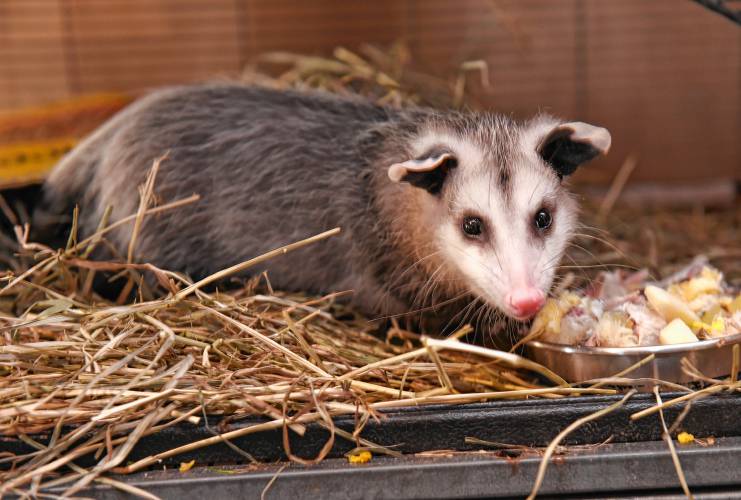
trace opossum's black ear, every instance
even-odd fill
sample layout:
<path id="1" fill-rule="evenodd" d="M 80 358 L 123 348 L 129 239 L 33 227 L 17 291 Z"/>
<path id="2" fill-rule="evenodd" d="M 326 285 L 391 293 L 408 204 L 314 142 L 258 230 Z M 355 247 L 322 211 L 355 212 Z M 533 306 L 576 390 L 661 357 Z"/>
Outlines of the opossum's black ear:
<path id="1" fill-rule="evenodd" d="M 581 122 L 572 122 L 559 125 L 552 129 L 539 145 L 537 150 L 541 157 L 550 164 L 560 177 L 571 175 L 580 165 L 589 161 L 601 154 L 606 154 L 609 150 L 611 143 L 611 135 L 606 129 Z"/>
<path id="2" fill-rule="evenodd" d="M 406 182 L 412 185 L 426 190 L 432 194 L 439 194 L 450 168 L 454 168 L 457 164 L 456 158 L 451 153 L 442 153 L 422 158 L 409 160 L 404 162 L 391 165 L 388 170 L 388 175 L 391 180 L 395 182 Z"/>

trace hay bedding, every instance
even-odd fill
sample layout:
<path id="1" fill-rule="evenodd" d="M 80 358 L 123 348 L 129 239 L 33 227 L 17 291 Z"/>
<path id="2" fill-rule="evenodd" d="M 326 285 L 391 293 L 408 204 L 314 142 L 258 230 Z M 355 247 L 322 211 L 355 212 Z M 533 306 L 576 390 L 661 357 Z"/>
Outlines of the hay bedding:
<path id="1" fill-rule="evenodd" d="M 142 204 L 138 213 L 112 225 L 102 224 L 98 233 L 80 242 L 71 236 L 67 248 L 56 250 L 27 241 L 28 227 L 16 226 L 19 252 L 14 269 L 5 272 L 0 297 L 0 433 L 22 439 L 38 450 L 25 456 L 0 456 L 2 492 L 39 494 L 51 487 L 69 486 L 64 495 L 71 495 L 96 480 L 146 497 L 146 493 L 106 477 L 107 472 L 131 473 L 157 464 L 159 460 L 247 434 L 273 429 L 302 434 L 307 423 L 316 422 L 329 430 L 331 436 L 321 453 L 311 461 L 287 454 L 293 460 L 306 464 L 323 459 L 336 439 L 348 439 L 360 448 L 393 455 L 397 452 L 361 438 L 363 425 L 370 419 L 382 419 L 384 409 L 439 403 L 457 404 L 505 398 L 556 397 L 571 394 L 615 394 L 615 389 L 569 386 L 554 373 L 515 354 L 472 345 L 460 340 L 472 330 L 466 326 L 448 339 L 429 338 L 395 327 L 379 337 L 370 324 L 335 301 L 339 293 L 319 298 L 271 291 L 263 275 L 230 292 L 205 292 L 202 287 L 275 256 L 335 235 L 336 229 L 259 256 L 196 283 L 174 273 L 142 263 L 92 261 L 88 255 L 112 227 L 140 222 L 163 210 L 174 210 L 197 199 L 193 197 L 153 207 Z M 268 418 L 265 422 L 234 430 L 220 429 L 221 434 L 127 464 L 126 457 L 141 438 L 173 425 L 202 425 L 205 414 L 226 416 L 230 422 L 256 415 Z M 137 300 L 119 304 L 99 297 L 91 288 L 93 276 L 104 272 L 126 281 Z M 344 414 L 356 415 L 357 429 L 351 435 L 333 427 L 332 417 Z M 688 396 L 702 397 L 723 390 L 738 388 L 738 382 L 718 380 Z M 146 287 L 142 273 L 155 273 L 162 286 L 159 292 Z M 97 465 L 86 470 L 73 463 L 84 455 L 94 455 Z M 597 256 L 599 247 L 615 249 L 620 241 L 593 246 L 589 253 Z M 36 443 L 31 436 L 41 433 L 51 434 L 49 443 Z M 249 459 L 250 450 L 236 450 Z"/>
<path id="2" fill-rule="evenodd" d="M 202 287 L 277 255 L 337 234 L 333 230 L 260 256 L 194 284 L 177 274 L 134 260 L 137 227 L 154 214 L 194 202 L 196 196 L 151 207 L 157 167 L 143 189 L 139 212 L 111 225 L 104 219 L 96 235 L 79 242 L 73 229 L 67 248 L 56 250 L 28 241 L 28 226 L 15 225 L 18 253 L 3 276 L 0 297 L 0 434 L 22 439 L 37 451 L 21 456 L 0 456 L 0 492 L 41 495 L 51 487 L 67 487 L 63 495 L 72 495 L 96 481 L 148 498 L 152 495 L 107 477 L 107 472 L 133 472 L 156 465 L 160 459 L 271 428 L 301 434 L 311 421 L 330 429 L 330 438 L 318 457 L 308 461 L 287 453 L 291 459 L 304 463 L 323 459 L 336 439 L 346 439 L 375 453 L 397 453 L 359 437 L 368 419 L 383 419 L 383 409 L 426 404 L 454 404 L 503 398 L 558 397 L 569 394 L 613 394 L 615 389 L 570 386 L 550 371 L 517 355 L 463 342 L 471 328 L 465 327 L 448 339 L 427 338 L 394 326 L 380 337 L 364 319 L 352 317 L 336 300 L 338 294 L 317 298 L 271 291 L 264 276 L 253 279 L 234 291 L 207 293 Z M 574 265 L 564 266 L 562 288 L 588 279 L 605 264 L 647 267 L 661 275 L 660 265 L 676 266 L 695 249 L 712 250 L 714 262 L 731 277 L 738 275 L 733 251 L 738 215 L 728 225 L 727 214 L 693 215 L 705 235 L 709 222 L 719 229 L 703 240 L 697 231 L 688 233 L 695 246 L 667 241 L 677 217 L 657 217 L 644 224 L 640 234 L 628 234 L 638 225 L 614 225 L 620 214 L 599 223 L 618 228 L 617 238 L 587 227 L 575 246 Z M 320 71 L 306 70 L 306 58 L 293 61 L 294 69 L 272 84 L 291 85 L 313 81 L 325 86 L 368 85 L 379 99 L 405 99 L 400 61 L 370 48 L 372 64 L 342 50 L 336 60 L 319 60 Z M 205 414 L 226 416 L 232 421 L 259 414 L 267 421 L 236 430 L 220 429 L 221 434 L 127 464 L 127 456 L 141 438 L 173 425 L 202 425 Z M 89 257 L 95 245 L 105 244 L 105 233 L 125 223 L 135 226 L 129 258 L 114 262 L 93 261 Z M 104 300 L 92 290 L 93 277 L 104 272 L 128 283 L 118 302 Z M 740 386 L 734 379 L 709 381 L 706 389 L 690 392 L 681 402 Z M 349 434 L 333 427 L 332 417 L 344 414 L 356 415 L 356 432 Z M 80 456 L 94 456 L 96 465 L 85 470 L 73 462 Z M 152 290 L 142 279 L 143 273 L 155 273 L 161 290 Z M 638 419 L 680 401 L 672 400 L 636 415 Z M 33 434 L 50 433 L 49 443 L 35 442 Z M 465 85 L 460 77 L 453 83 L 454 99 Z M 551 443 L 554 450 L 560 439 L 582 422 L 576 422 Z M 650 253 L 635 251 L 648 237 Z M 532 493 L 536 493 L 547 464 L 545 460 Z M 622 403 L 617 403 L 586 420 L 596 418 Z M 385 63 L 387 71 L 368 70 Z M 235 450 L 249 459 L 250 450 Z"/>
<path id="3" fill-rule="evenodd" d="M 102 225 L 98 233 L 78 243 L 73 233 L 66 249 L 55 250 L 25 240 L 28 232 L 17 226 L 20 252 L 18 270 L 7 271 L 3 279 L 0 354 L 0 433 L 30 442 L 38 451 L 25 456 L 1 458 L 11 469 L 0 473 L 4 493 L 30 487 L 35 493 L 55 485 L 70 483 L 70 495 L 108 471 L 131 472 L 156 464 L 159 459 L 252 432 L 283 427 L 301 435 L 307 422 L 317 422 L 329 429 L 332 437 L 315 461 L 327 454 L 335 438 L 352 439 L 358 446 L 393 453 L 377 445 L 333 428 L 333 415 L 357 414 L 358 432 L 369 418 L 380 419 L 385 408 L 437 403 L 461 403 L 499 398 L 582 393 L 615 393 L 609 389 L 569 388 L 557 375 L 517 355 L 467 344 L 455 339 L 471 331 L 467 327 L 448 340 L 430 339 L 393 327 L 385 339 L 372 335 L 365 320 L 341 322 L 329 314 L 336 296 L 314 298 L 278 293 L 259 293 L 261 277 L 230 293 L 204 293 L 203 286 L 265 260 L 338 233 L 336 229 L 273 251 L 193 284 L 177 274 L 145 264 L 91 261 L 88 257 L 95 245 L 102 244 L 111 225 Z M 229 416 L 231 421 L 258 414 L 271 420 L 167 452 L 124 466 L 127 455 L 141 437 L 182 422 L 198 425 L 203 414 Z M 91 289 L 93 275 L 103 272 L 118 273 L 139 299 L 125 305 L 104 300 Z M 154 212 L 176 208 L 188 199 L 157 207 L 142 206 L 138 213 L 120 222 L 138 226 Z M 142 273 L 153 272 L 168 292 L 159 294 L 144 285 Z M 92 470 L 80 470 L 72 461 L 87 453 L 100 458 Z M 28 436 L 50 431 L 52 440 L 45 446 Z M 535 374 L 552 383 L 542 386 Z M 151 199 L 144 190 L 143 200 Z"/>

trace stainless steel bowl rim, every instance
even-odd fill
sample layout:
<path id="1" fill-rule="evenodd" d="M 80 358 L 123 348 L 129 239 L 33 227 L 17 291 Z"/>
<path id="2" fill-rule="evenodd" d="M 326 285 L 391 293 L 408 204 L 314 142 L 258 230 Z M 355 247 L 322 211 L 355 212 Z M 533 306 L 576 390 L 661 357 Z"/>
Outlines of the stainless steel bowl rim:
<path id="1" fill-rule="evenodd" d="M 741 333 L 727 336 L 695 342 L 667 345 L 641 346 L 620 348 L 616 347 L 593 347 L 577 346 L 539 341 L 535 340 L 527 343 L 530 347 L 537 349 L 543 349 L 557 351 L 570 354 L 591 355 L 639 356 L 647 356 L 651 354 L 662 355 L 680 354 L 686 352 L 715 348 L 727 345 L 741 343 Z"/>

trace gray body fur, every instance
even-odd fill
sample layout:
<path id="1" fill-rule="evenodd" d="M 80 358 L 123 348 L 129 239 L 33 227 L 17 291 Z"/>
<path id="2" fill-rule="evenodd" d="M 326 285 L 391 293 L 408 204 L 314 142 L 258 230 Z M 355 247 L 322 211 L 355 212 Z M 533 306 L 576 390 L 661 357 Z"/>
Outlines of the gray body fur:
<path id="1" fill-rule="evenodd" d="M 226 84 L 168 89 L 141 99 L 116 116 L 64 159 L 44 186 L 44 212 L 68 214 L 75 202 L 80 205 L 79 229 L 82 238 L 94 232 L 107 205 L 113 206 L 112 222 L 137 212 L 140 186 L 157 158 L 168 154 L 159 171 L 154 191 L 160 201 L 169 202 L 197 193 L 201 198 L 197 203 L 146 218 L 139 235 L 135 258 L 162 268 L 182 272 L 197 279 L 270 250 L 338 226 L 342 228 L 341 235 L 266 263 L 272 286 L 281 289 L 321 292 L 355 289 L 357 304 L 368 313 L 386 309 L 378 300 L 383 295 L 384 265 L 389 248 L 387 228 L 374 213 L 378 210 L 371 180 L 376 175 L 386 177 L 386 170 L 376 163 L 394 144 L 403 143 L 401 135 L 416 128 L 418 112 L 405 113 L 375 106 L 361 99 L 343 99 L 319 93 L 311 95 Z M 129 225 L 108 236 L 120 255 L 125 256 L 133 225 Z"/>

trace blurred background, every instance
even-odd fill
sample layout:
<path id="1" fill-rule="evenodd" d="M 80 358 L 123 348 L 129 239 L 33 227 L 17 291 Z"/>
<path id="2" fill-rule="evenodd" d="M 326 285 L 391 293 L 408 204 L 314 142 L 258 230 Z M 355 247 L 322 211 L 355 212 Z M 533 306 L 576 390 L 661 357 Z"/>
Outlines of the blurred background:
<path id="1" fill-rule="evenodd" d="M 67 148 L 136 95 L 158 86 L 218 78 L 238 78 L 263 54 L 276 51 L 330 57 L 338 46 L 360 55 L 366 43 L 385 50 L 394 45 L 405 50 L 400 60 L 416 71 L 449 83 L 454 92 L 463 72 L 468 73 L 463 83 L 471 105 L 525 117 L 541 110 L 568 118 L 602 124 L 614 134 L 612 154 L 580 172 L 575 181 L 585 188 L 604 192 L 620 171 L 628 183 L 624 197 L 649 192 L 653 198 L 695 200 L 705 205 L 734 203 L 735 184 L 741 176 L 741 29 L 731 21 L 690 0 L 455 0 L 311 0 L 0 0 L 0 188 L 37 181 Z"/>

